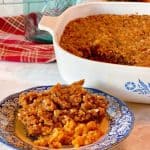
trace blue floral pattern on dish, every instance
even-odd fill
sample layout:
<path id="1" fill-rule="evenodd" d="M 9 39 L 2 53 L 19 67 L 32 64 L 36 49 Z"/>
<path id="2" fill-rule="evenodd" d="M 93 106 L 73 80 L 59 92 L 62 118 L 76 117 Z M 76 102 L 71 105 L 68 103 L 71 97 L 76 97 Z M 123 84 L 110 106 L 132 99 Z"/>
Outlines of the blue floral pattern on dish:
<path id="1" fill-rule="evenodd" d="M 150 83 L 146 83 L 143 81 L 139 79 L 138 82 L 133 82 L 129 81 L 125 83 L 125 87 L 128 91 L 133 92 L 139 94 L 146 95 L 150 96 Z"/>
<path id="2" fill-rule="evenodd" d="M 109 105 L 107 111 L 108 114 L 110 118 L 110 127 L 108 133 L 98 141 L 90 145 L 84 146 L 79 149 L 81 150 L 105 150 L 110 148 L 120 142 L 128 136 L 131 131 L 133 127 L 134 121 L 134 116 L 130 109 L 129 109 L 125 103 L 114 97 L 102 91 L 96 89 L 90 88 L 85 88 L 88 90 L 93 93 L 99 94 L 104 96 L 108 99 Z M 0 142 L 12 147 L 20 148 L 24 150 L 29 150 L 35 149 L 30 145 L 26 143 L 17 138 L 15 134 L 12 132 L 5 131 L 5 126 L 3 123 L 7 118 L 7 116 L 3 117 L 4 116 L 4 112 L 8 112 L 8 107 L 12 108 L 13 105 L 14 110 L 16 109 L 18 101 L 18 97 L 20 93 L 24 92 L 33 91 L 31 90 L 41 91 L 46 90 L 52 86 L 41 86 L 39 87 L 35 87 L 9 96 L 3 100 L 0 104 L 0 116 L 1 120 L 0 125 Z M 12 121 L 12 116 L 9 111 L 8 116 L 10 115 L 11 116 L 10 118 L 8 117 L 8 121 L 10 119 L 11 123 Z M 11 142 L 7 141 L 9 140 L 12 135 L 13 140 Z M 13 125 L 9 127 L 13 128 Z M 69 150 L 72 150 L 72 148 L 69 148 Z M 6 108 L 3 107 L 7 106 L 6 107 Z M 9 122 L 8 125 L 10 125 Z M 13 131 L 13 129 L 10 130 Z"/>

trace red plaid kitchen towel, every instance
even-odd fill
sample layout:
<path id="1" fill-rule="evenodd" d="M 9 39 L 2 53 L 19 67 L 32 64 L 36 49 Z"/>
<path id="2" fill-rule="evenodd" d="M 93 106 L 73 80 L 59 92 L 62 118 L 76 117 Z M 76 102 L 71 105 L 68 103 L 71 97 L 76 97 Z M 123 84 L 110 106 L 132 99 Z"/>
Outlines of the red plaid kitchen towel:
<path id="1" fill-rule="evenodd" d="M 23 62 L 39 62 L 44 63 L 51 62 L 55 60 L 55 56 L 52 44 L 39 44 L 31 42 L 25 39 L 24 33 L 25 35 L 24 28 L 24 16 L 20 15 L 22 16 L 12 17 L 1 17 L 0 20 L 0 60 L 10 61 Z"/>

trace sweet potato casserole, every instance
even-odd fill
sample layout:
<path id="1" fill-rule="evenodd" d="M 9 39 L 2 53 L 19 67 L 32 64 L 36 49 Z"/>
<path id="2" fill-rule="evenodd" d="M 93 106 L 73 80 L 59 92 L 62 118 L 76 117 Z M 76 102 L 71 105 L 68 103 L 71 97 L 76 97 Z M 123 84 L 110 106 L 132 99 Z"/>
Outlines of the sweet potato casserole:
<path id="1" fill-rule="evenodd" d="M 72 21 L 66 26 L 63 34 L 60 41 L 60 46 L 66 50 L 78 56 L 92 60 L 100 61 L 119 64 L 139 66 L 145 66 L 150 67 L 150 15 L 118 15 L 100 14 L 102 15 L 89 16 L 84 18 L 80 18 Z"/>
<path id="2" fill-rule="evenodd" d="M 90 144 L 96 141 L 107 132 L 109 125 L 109 120 L 106 111 L 108 103 L 106 99 L 102 96 L 97 94 L 93 94 L 87 90 L 82 87 L 84 81 L 82 80 L 72 84 L 68 86 L 64 86 L 60 84 L 54 86 L 47 90 L 41 92 L 33 91 L 21 94 L 19 98 L 19 103 L 20 107 L 18 111 L 17 117 L 23 124 L 26 129 L 28 136 L 32 138 L 35 145 L 44 147 L 59 148 L 63 147 L 67 145 L 68 146 L 79 147 L 85 145 Z"/>

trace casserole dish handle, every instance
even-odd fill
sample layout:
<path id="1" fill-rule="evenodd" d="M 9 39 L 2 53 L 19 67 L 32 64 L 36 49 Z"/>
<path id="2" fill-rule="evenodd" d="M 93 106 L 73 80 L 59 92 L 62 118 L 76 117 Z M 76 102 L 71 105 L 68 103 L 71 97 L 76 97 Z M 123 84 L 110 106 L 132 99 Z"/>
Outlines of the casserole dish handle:
<path id="1" fill-rule="evenodd" d="M 38 27 L 40 30 L 44 30 L 47 31 L 53 35 L 54 35 L 56 29 L 57 23 L 59 17 L 47 16 L 44 15 L 40 21 L 38 25 Z"/>

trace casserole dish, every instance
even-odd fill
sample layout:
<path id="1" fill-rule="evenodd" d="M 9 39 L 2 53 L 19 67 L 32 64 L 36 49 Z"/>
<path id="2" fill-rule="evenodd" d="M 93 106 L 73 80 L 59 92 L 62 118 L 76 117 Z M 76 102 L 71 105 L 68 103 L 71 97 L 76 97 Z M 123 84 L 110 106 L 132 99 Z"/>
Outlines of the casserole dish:
<path id="1" fill-rule="evenodd" d="M 66 51 L 60 47 L 59 42 L 62 34 L 66 25 L 71 21 L 77 18 L 100 14 L 135 14 L 144 15 L 142 14 L 150 15 L 150 4 L 145 3 L 123 2 L 93 2 L 91 3 L 87 3 L 74 6 L 69 8 L 61 15 L 57 17 L 43 16 L 40 22 L 39 27 L 40 29 L 45 30 L 49 32 L 53 35 L 54 43 L 54 47 L 59 71 L 63 79 L 68 83 L 70 83 L 76 80 L 85 79 L 86 81 L 86 86 L 97 88 L 116 96 L 126 101 L 141 103 L 150 103 L 150 67 L 143 67 L 124 65 L 114 64 L 94 61 L 78 57 Z"/>

